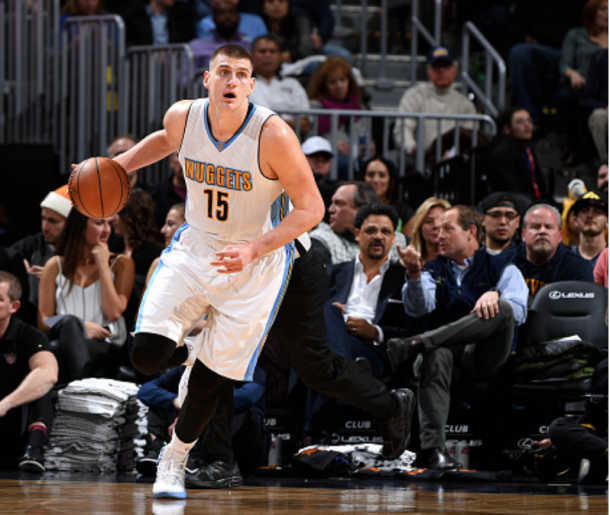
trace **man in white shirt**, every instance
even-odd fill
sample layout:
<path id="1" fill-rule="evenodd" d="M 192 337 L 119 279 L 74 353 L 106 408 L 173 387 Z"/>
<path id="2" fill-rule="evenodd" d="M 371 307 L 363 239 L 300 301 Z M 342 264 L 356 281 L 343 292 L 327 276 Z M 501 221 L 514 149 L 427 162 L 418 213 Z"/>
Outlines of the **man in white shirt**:
<path id="1" fill-rule="evenodd" d="M 455 56 L 451 49 L 437 45 L 429 51 L 427 59 L 427 71 L 429 82 L 416 85 L 410 88 L 403 94 L 398 107 L 399 113 L 435 113 L 458 114 L 476 114 L 476 109 L 473 103 L 461 93 L 455 89 L 453 85 L 458 73 L 458 64 Z M 405 119 L 404 122 L 397 121 L 393 130 L 394 141 L 397 148 L 403 148 L 408 155 L 415 155 L 416 149 L 416 137 L 417 119 Z M 440 132 L 438 128 L 438 120 L 430 120 L 425 123 L 425 151 L 430 150 L 434 141 L 455 128 L 455 122 L 451 120 L 444 120 L 440 122 Z M 459 127 L 472 130 L 472 122 L 462 122 Z"/>
<path id="2" fill-rule="evenodd" d="M 297 79 L 289 77 L 281 77 L 278 73 L 281 63 L 279 42 L 272 35 L 263 35 L 254 40 L 251 47 L 256 81 L 253 93 L 249 96 L 250 102 L 278 111 L 289 109 L 308 110 L 310 106 L 306 91 Z M 309 131 L 310 123 L 308 118 L 302 117 L 300 121 L 300 129 L 302 136 Z M 282 115 L 283 119 L 294 129 L 296 125 L 296 117 L 291 115 Z"/>
<path id="3" fill-rule="evenodd" d="M 328 267 L 329 295 L 325 308 L 325 321 L 328 345 L 338 354 L 354 359 L 366 358 L 375 377 L 381 378 L 391 371 L 386 350 L 381 344 L 391 338 L 409 335 L 405 322 L 404 309 L 401 299 L 401 289 L 405 279 L 405 267 L 390 262 L 389 253 L 394 244 L 398 217 L 394 209 L 386 204 L 377 202 L 366 205 L 359 210 L 354 220 L 355 235 L 359 245 L 359 252 L 356 259 Z M 305 432 L 313 438 L 322 438 L 327 429 L 328 415 L 336 402 L 327 396 L 310 389 Z"/>

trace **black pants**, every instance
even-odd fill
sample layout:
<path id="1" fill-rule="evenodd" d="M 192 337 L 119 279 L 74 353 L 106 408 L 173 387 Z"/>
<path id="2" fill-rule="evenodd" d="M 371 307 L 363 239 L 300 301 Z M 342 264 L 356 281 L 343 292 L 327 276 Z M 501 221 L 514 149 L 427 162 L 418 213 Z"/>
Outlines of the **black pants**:
<path id="1" fill-rule="evenodd" d="M 59 373 L 58 384 L 65 384 L 79 379 L 104 375 L 111 361 L 114 350 L 109 342 L 98 340 L 88 339 L 84 333 L 80 319 L 71 315 L 66 315 L 49 330 L 47 336 L 51 345 L 51 349 L 58 361 L 59 367 Z"/>
<path id="2" fill-rule="evenodd" d="M 364 373 L 349 358 L 333 353 L 326 342 L 324 314 L 324 305 L 327 298 L 327 278 L 325 269 L 314 253 L 309 251 L 296 260 L 285 296 L 274 325 L 274 329 L 281 339 L 285 353 L 300 379 L 309 387 L 366 411 L 380 421 L 388 420 L 396 407 L 394 400 L 381 381 Z M 225 379 L 209 369 L 198 360 L 192 370 L 189 385 L 189 392 L 181 409 L 176 431 L 178 437 L 185 442 L 193 442 L 203 431 L 220 403 L 232 413 L 232 390 L 225 390 Z M 186 358 L 184 347 L 174 348 L 174 354 L 170 356 L 171 344 L 160 342 L 158 356 L 150 357 L 151 350 L 144 347 L 145 336 L 138 334 L 134 341 L 134 363 L 137 368 L 139 360 L 150 362 L 146 373 L 156 372 L 152 368 L 159 368 L 175 361 L 174 357 L 179 353 Z M 233 454 L 230 450 L 230 440 L 223 436 L 230 434 L 231 414 L 226 414 L 219 421 L 217 448 L 225 448 L 224 455 Z"/>
<path id="3" fill-rule="evenodd" d="M 6 415 L 0 418 L 0 441 L 4 443 L 0 447 L 0 466 L 4 467 L 7 466 L 12 468 L 17 465 L 18 460 L 22 453 L 23 449 L 27 442 L 28 428 L 33 422 L 40 422 L 44 423 L 47 429 L 47 434 L 51 433 L 53 421 L 53 409 L 50 391 L 42 397 L 33 401 L 30 403 L 8 411 Z"/>
<path id="4" fill-rule="evenodd" d="M 327 343 L 325 326 L 324 307 L 328 297 L 326 272 L 315 252 L 310 251 L 296 259 L 290 283 L 273 328 L 279 336 L 285 353 L 299 378 L 310 388 L 363 410 L 370 414 L 378 420 L 383 421 L 391 416 L 395 407 L 394 401 L 382 382 L 369 374 L 364 374 L 350 358 L 334 353 Z"/>
<path id="5" fill-rule="evenodd" d="M 592 430 L 583 426 L 576 419 L 565 417 L 561 417 L 554 420 L 549 427 L 549 436 L 554 445 L 563 453 L 575 459 L 579 460 L 585 458 L 591 461 L 607 456 L 608 443 L 607 438 L 603 438 L 599 436 Z"/>

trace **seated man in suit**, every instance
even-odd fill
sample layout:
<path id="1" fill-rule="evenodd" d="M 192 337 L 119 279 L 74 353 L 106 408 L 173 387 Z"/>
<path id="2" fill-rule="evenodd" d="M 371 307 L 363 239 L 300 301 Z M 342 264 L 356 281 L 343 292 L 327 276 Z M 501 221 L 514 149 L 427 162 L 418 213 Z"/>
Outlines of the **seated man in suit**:
<path id="1" fill-rule="evenodd" d="M 391 371 L 386 351 L 380 344 L 394 337 L 406 336 L 408 332 L 404 325 L 405 318 L 401 297 L 401 289 L 404 282 L 404 266 L 390 263 L 389 254 L 394 244 L 394 235 L 399 220 L 393 208 L 386 204 L 375 202 L 364 206 L 357 212 L 354 222 L 356 239 L 359 244 L 359 254 L 353 260 L 330 266 L 328 270 L 329 280 L 329 295 L 325 308 L 325 320 L 328 344 L 338 354 L 353 358 L 366 358 L 375 377 L 380 378 Z M 324 435 L 326 417 L 335 402 L 325 395 L 310 389 L 309 394 L 307 420 L 304 431 L 314 438 Z"/>
<path id="2" fill-rule="evenodd" d="M 407 279 L 403 288 L 403 299 L 406 313 L 413 317 L 424 317 L 426 331 L 412 338 L 396 338 L 388 341 L 388 353 L 393 363 L 397 365 L 419 354 L 418 395 L 421 449 L 416 462 L 417 467 L 437 469 L 452 469 L 460 466 L 445 450 L 446 438 L 445 429 L 450 405 L 450 389 L 454 370 L 464 370 L 468 376 L 483 379 L 490 378 L 507 360 L 513 343 L 514 327 L 523 323 L 527 314 L 527 287 L 519 270 L 499 256 L 492 256 L 481 247 L 482 227 L 480 215 L 470 207 L 459 205 L 446 210 L 441 218 L 439 238 L 440 254 L 421 268 L 421 256 L 412 245 L 400 252 L 407 269 Z"/>

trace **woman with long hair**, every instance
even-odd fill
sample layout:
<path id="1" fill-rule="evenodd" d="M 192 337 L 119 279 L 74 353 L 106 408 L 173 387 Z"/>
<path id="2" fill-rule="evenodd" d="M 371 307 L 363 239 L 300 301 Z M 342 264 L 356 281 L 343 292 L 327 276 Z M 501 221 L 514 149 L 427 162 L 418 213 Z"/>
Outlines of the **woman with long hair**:
<path id="1" fill-rule="evenodd" d="M 388 204 L 395 209 L 399 217 L 399 222 L 397 230 L 412 238 L 412 223 L 409 223 L 412 219 L 414 213 L 412 207 L 399 199 L 397 185 L 398 179 L 396 169 L 393 162 L 381 156 L 373 156 L 363 163 L 362 169 L 361 180 L 372 186 L 376 193 L 380 202 Z"/>
<path id="2" fill-rule="evenodd" d="M 134 279 L 134 263 L 129 257 L 110 253 L 107 243 L 111 231 L 109 219 L 90 219 L 72 208 L 57 249 L 57 255 L 48 260 L 43 270 L 40 282 L 38 324 L 39 328 L 46 332 L 60 364 L 60 382 L 66 382 L 102 373 L 113 355 L 113 346 L 120 347 L 125 341 L 127 334 L 122 316 L 127 306 Z"/>
<path id="3" fill-rule="evenodd" d="M 416 211 L 413 217 L 413 236 L 412 245 L 421 254 L 421 264 L 422 266 L 429 261 L 436 258 L 439 252 L 439 238 L 440 220 L 445 210 L 451 207 L 448 201 L 434 197 L 430 197 L 424 201 Z"/>
<path id="4" fill-rule="evenodd" d="M 347 61 L 340 57 L 329 57 L 319 65 L 309 82 L 307 90 L 310 101 L 310 107 L 314 109 L 345 110 L 358 111 L 366 108 L 363 100 L 362 91 L 356 80 L 351 67 Z M 348 164 L 347 157 L 350 152 L 350 134 L 355 134 L 356 139 L 365 134 L 367 139 L 371 137 L 369 131 L 361 118 L 357 116 L 352 117 L 345 115 L 339 117 L 338 130 L 334 139 L 331 130 L 331 116 L 321 115 L 318 119 L 318 134 L 328 140 L 339 152 L 338 161 L 341 177 L 346 177 Z M 358 154 L 363 149 L 357 149 Z"/>

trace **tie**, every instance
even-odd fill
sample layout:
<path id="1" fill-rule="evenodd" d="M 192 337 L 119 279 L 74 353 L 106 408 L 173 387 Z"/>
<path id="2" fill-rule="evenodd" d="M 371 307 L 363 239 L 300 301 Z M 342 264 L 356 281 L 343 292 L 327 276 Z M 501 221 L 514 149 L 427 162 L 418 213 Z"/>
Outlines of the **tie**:
<path id="1" fill-rule="evenodd" d="M 537 183 L 535 175 L 535 164 L 533 156 L 529 145 L 526 149 L 526 156 L 527 164 L 531 177 L 532 184 L 536 198 L 538 199 L 542 197 L 541 196 L 540 190 Z"/>

